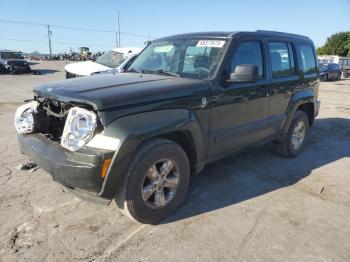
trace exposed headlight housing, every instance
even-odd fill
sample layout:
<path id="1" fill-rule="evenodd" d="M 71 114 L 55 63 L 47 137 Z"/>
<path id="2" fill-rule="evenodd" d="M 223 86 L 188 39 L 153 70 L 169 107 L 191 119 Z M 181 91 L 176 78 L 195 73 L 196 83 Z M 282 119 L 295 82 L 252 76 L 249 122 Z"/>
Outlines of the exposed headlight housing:
<path id="1" fill-rule="evenodd" d="M 77 107 L 72 107 L 69 111 L 64 128 L 61 140 L 61 145 L 65 148 L 72 151 L 76 151 L 90 141 L 93 136 L 97 123 L 96 119 L 96 115 L 95 113 L 85 109 Z"/>
<path id="2" fill-rule="evenodd" d="M 28 103 L 19 107 L 16 111 L 14 122 L 15 127 L 18 133 L 22 133 L 23 134 L 27 133 L 31 133 L 34 131 L 35 125 L 34 114 L 37 112 L 38 102 L 34 101 L 29 103 Z"/>

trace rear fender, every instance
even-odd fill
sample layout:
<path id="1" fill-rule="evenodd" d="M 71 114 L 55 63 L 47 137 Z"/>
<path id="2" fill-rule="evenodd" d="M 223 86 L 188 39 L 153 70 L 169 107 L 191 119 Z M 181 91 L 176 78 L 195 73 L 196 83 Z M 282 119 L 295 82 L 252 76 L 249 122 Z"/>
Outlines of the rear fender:
<path id="1" fill-rule="evenodd" d="M 300 105 L 312 102 L 315 106 L 315 95 L 313 90 L 311 89 L 306 89 L 293 94 L 293 95 L 288 106 L 286 114 L 287 116 L 284 126 L 282 130 L 282 134 L 286 134 L 287 133 L 292 122 L 294 116 L 296 112 Z"/>

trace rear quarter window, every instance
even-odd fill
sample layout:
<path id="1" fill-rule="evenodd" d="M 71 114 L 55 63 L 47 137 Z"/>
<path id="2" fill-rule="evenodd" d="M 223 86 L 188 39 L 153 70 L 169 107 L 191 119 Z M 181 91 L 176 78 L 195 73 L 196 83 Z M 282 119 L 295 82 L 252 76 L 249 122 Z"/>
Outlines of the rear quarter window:
<path id="1" fill-rule="evenodd" d="M 317 72 L 316 65 L 316 61 L 313 49 L 311 45 L 306 44 L 302 44 L 300 45 L 299 46 L 299 50 L 302 64 L 301 67 L 301 68 L 305 75 L 306 74 L 316 73 Z"/>

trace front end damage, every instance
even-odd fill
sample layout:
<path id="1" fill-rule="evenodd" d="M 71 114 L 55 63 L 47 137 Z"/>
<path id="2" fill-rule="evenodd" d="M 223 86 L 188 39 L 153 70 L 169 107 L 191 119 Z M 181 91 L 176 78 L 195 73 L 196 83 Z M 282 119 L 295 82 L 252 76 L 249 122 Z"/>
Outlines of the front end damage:
<path id="1" fill-rule="evenodd" d="M 42 97 L 36 96 L 34 101 L 19 108 L 16 113 L 15 121 L 15 125 L 18 132 L 18 141 L 21 152 L 51 175 L 53 179 L 68 188 L 82 190 L 97 194 L 101 189 L 106 172 L 106 163 L 110 163 L 116 150 L 110 144 L 117 141 L 109 140 L 109 149 L 95 141 L 103 141 L 103 127 L 96 113 L 87 105 L 65 103 Z M 64 143 L 65 135 L 69 138 Z"/>

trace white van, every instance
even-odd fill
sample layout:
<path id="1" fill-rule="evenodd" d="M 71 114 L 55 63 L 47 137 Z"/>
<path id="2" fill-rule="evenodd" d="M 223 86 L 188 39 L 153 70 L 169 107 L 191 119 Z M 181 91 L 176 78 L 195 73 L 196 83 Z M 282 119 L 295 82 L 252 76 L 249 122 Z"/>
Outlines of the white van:
<path id="1" fill-rule="evenodd" d="M 142 48 L 132 47 L 125 47 L 123 48 L 116 48 L 109 51 L 97 58 L 95 62 L 91 61 L 87 61 L 74 63 L 69 64 L 65 66 L 66 78 L 71 78 L 81 76 L 85 76 L 97 74 L 102 73 L 115 73 L 124 72 L 125 68 L 131 63 L 142 50 Z"/>

